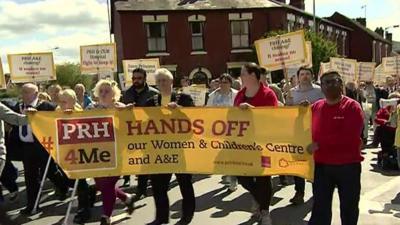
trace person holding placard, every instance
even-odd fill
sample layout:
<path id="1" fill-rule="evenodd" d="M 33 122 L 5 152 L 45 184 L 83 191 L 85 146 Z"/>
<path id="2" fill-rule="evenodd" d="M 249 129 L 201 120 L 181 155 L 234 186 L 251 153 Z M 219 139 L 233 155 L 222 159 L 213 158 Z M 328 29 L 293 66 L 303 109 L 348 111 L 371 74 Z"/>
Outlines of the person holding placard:
<path id="1" fill-rule="evenodd" d="M 129 89 L 124 92 L 122 97 L 121 102 L 125 104 L 133 104 L 136 106 L 141 107 L 146 106 L 147 100 L 153 98 L 153 96 L 159 93 L 157 89 L 150 87 L 147 83 L 147 71 L 141 68 L 137 68 L 132 71 L 132 85 Z M 147 195 L 147 189 L 149 177 L 148 175 L 138 175 L 138 184 L 136 188 L 136 193 L 135 200 L 138 200 Z M 123 186 L 130 186 L 130 176 L 124 176 L 124 182 Z"/>
<path id="2" fill-rule="evenodd" d="M 332 201 L 334 191 L 337 186 L 338 189 L 342 224 L 349 225 L 357 225 L 359 214 L 359 205 L 361 186 L 361 163 L 363 160 L 361 153 L 361 146 L 362 142 L 360 136 L 363 126 L 363 113 L 360 105 L 354 100 L 343 95 L 343 81 L 341 76 L 335 71 L 331 71 L 323 74 L 320 78 L 321 82 L 321 89 L 325 96 L 325 99 L 320 100 L 312 105 L 312 136 L 313 142 L 308 149 L 314 156 L 315 165 L 313 189 L 313 195 L 314 199 L 311 218 L 308 225 L 330 225 L 332 217 Z"/>
<path id="3" fill-rule="evenodd" d="M 325 98 L 321 90 L 320 86 L 313 84 L 312 80 L 314 76 L 312 68 L 306 67 L 300 67 L 297 72 L 297 79 L 300 83 L 298 85 L 290 90 L 290 94 L 287 96 L 286 105 L 290 106 L 297 105 L 307 104 L 312 104 L 319 100 Z M 295 190 L 296 192 L 294 197 L 289 201 L 295 205 L 304 204 L 305 183 L 305 179 L 298 177 L 294 177 L 295 185 Z"/>
<path id="4" fill-rule="evenodd" d="M 194 102 L 190 95 L 182 93 L 177 94 L 173 90 L 173 74 L 168 70 L 163 68 L 157 70 L 155 76 L 157 86 L 161 93 L 155 95 L 147 101 L 147 106 L 162 106 L 174 109 L 178 107 L 194 107 Z M 169 224 L 169 213 L 170 209 L 168 195 L 169 184 L 172 176 L 172 174 L 155 174 L 150 176 L 156 209 L 156 219 L 147 225 L 154 225 Z M 193 218 L 195 210 L 195 196 L 192 181 L 192 174 L 175 174 L 176 178 L 178 182 L 183 199 L 182 202 L 182 215 L 180 221 L 176 224 L 183 225 L 190 224 Z"/>
<path id="5" fill-rule="evenodd" d="M 239 92 L 235 98 L 234 105 L 244 110 L 256 107 L 269 106 L 278 106 L 278 101 L 276 95 L 271 89 L 260 83 L 261 69 L 256 63 L 247 63 L 242 68 L 240 77 L 243 83 L 243 88 Z M 272 221 L 269 212 L 269 208 L 272 197 L 272 185 L 270 176 L 260 176 L 256 177 L 238 177 L 239 183 L 248 191 L 249 191 L 253 198 L 256 202 L 253 206 L 253 216 L 257 218 L 261 225 L 272 225 Z"/>
<path id="6" fill-rule="evenodd" d="M 394 147 L 396 130 L 397 126 L 396 120 L 397 115 L 396 110 L 397 106 L 400 101 L 400 95 L 397 91 L 389 95 L 389 99 L 381 99 L 380 101 L 381 109 L 377 112 L 376 117 L 374 122 L 378 125 L 376 129 L 378 144 L 381 143 L 381 152 L 378 153 L 378 165 L 382 167 L 382 169 L 386 170 L 391 169 L 398 169 L 397 164 L 395 148 Z"/>

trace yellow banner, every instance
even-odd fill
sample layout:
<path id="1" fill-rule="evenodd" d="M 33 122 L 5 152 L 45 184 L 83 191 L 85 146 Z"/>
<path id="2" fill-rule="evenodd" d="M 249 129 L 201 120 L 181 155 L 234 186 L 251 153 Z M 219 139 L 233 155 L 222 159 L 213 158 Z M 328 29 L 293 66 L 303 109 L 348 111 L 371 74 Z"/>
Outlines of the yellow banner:
<path id="1" fill-rule="evenodd" d="M 248 110 L 241 110 L 237 108 L 184 108 L 173 110 L 166 108 L 138 108 L 122 110 L 97 110 L 67 114 L 60 112 L 38 112 L 30 116 L 30 121 L 34 134 L 70 178 L 80 178 L 114 176 L 133 174 L 178 173 L 239 175 L 247 176 L 276 175 L 280 174 L 300 176 L 312 181 L 313 175 L 313 163 L 312 156 L 305 150 L 311 142 L 311 113 L 309 108 L 299 107 L 286 107 L 284 108 L 260 108 Z"/>

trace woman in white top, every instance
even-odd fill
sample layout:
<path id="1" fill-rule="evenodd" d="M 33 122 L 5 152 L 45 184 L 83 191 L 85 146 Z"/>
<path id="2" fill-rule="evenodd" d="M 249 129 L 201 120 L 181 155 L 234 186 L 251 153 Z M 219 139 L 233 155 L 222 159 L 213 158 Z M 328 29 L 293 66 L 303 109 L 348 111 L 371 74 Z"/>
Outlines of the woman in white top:
<path id="1" fill-rule="evenodd" d="M 228 107 L 229 107 L 233 106 L 234 100 L 238 91 L 232 88 L 233 78 L 228 74 L 223 74 L 219 77 L 219 81 L 220 87 L 218 88 L 209 95 L 209 100 L 208 98 L 207 106 Z M 222 182 L 227 184 L 230 191 L 233 192 L 237 190 L 237 178 L 234 176 L 224 176 L 223 175 Z"/>
<path id="2" fill-rule="evenodd" d="M 238 91 L 232 88 L 232 84 L 233 80 L 231 76 L 228 74 L 224 74 L 219 77 L 219 81 L 220 87 L 218 88 L 209 95 L 209 100 L 208 98 L 207 106 L 233 106 L 233 103 L 235 98 Z"/>

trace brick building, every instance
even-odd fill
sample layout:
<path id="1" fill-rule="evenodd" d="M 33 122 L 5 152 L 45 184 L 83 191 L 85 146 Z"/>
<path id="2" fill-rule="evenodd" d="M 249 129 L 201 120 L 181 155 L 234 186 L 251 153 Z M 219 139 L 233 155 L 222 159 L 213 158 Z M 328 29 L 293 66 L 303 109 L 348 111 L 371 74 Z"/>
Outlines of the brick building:
<path id="1" fill-rule="evenodd" d="M 383 38 L 384 30 L 382 29 L 377 29 L 377 32 L 372 31 L 366 27 L 366 18 L 351 19 L 337 12 L 335 12 L 332 16 L 327 19 L 347 27 L 351 28 L 352 30 L 349 36 L 350 47 L 347 57 L 360 61 L 369 62 L 375 62 L 379 65 L 382 61 L 382 58 L 385 57 L 390 56 L 392 51 L 392 33 L 386 33 L 387 39 Z"/>
<path id="2" fill-rule="evenodd" d="M 192 78 L 209 79 L 214 78 L 225 72 L 237 75 L 240 71 L 241 66 L 246 62 L 255 60 L 256 56 L 253 50 L 253 42 L 261 37 L 269 31 L 278 30 L 293 31 L 299 29 L 312 29 L 314 24 L 312 15 L 304 11 L 304 0 L 291 0 L 290 4 L 284 4 L 280 1 L 264 0 L 253 0 L 249 1 L 237 0 L 130 0 L 124 1 L 112 0 L 112 31 L 114 35 L 118 50 L 119 71 L 122 71 L 122 59 L 128 59 L 149 58 L 158 57 L 162 66 L 172 71 L 177 79 L 182 76 L 188 76 Z M 326 37 L 337 43 L 338 53 L 344 56 L 349 56 L 351 52 L 349 48 L 350 40 L 349 35 L 352 29 L 323 18 L 317 18 L 317 31 L 324 33 Z"/>

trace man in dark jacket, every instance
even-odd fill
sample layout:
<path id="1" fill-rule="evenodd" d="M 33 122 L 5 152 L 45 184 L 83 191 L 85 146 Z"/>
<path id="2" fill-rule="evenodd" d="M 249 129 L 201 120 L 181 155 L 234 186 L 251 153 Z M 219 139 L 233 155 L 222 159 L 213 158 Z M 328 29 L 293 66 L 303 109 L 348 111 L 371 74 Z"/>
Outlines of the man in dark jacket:
<path id="1" fill-rule="evenodd" d="M 193 99 L 188 95 L 182 93 L 180 94 L 175 93 L 172 88 L 173 78 L 172 74 L 167 69 L 160 69 L 156 71 L 156 81 L 160 91 L 160 94 L 155 95 L 153 98 L 148 100 L 147 105 L 150 106 L 165 106 L 173 109 L 182 106 L 193 107 L 194 105 Z M 169 223 L 169 204 L 168 193 L 169 185 L 172 175 L 173 174 L 155 174 L 150 176 L 153 190 L 153 195 L 156 208 L 156 217 L 154 221 L 147 225 L 160 225 Z M 191 222 L 195 211 L 195 198 L 191 174 L 175 174 L 178 182 L 183 199 L 182 202 L 182 212 L 180 221 L 176 224 L 182 225 L 186 225 Z"/>
<path id="2" fill-rule="evenodd" d="M 142 107 L 146 105 L 147 100 L 152 98 L 155 95 L 159 93 L 157 89 L 149 86 L 146 82 L 147 74 L 145 70 L 141 68 L 138 68 L 132 71 L 132 85 L 129 89 L 125 91 L 122 97 L 121 102 L 125 104 L 133 104 L 138 107 Z M 138 184 L 136 194 L 136 199 L 140 199 L 141 197 L 146 195 L 147 185 L 149 177 L 148 175 L 138 175 Z M 130 176 L 124 176 L 124 186 L 130 186 Z"/>
<path id="3" fill-rule="evenodd" d="M 13 144 L 10 151 L 18 151 L 22 158 L 24 169 L 27 197 L 27 205 L 25 209 L 20 212 L 23 214 L 30 215 L 32 213 L 40 185 L 41 177 L 45 169 L 49 155 L 47 151 L 42 146 L 33 134 L 31 127 L 28 125 L 23 126 L 14 126 L 11 131 L 10 135 L 11 141 Z M 56 108 L 53 104 L 44 101 L 40 102 L 38 98 L 38 87 L 30 82 L 22 86 L 22 102 L 17 103 L 13 109 L 15 112 L 20 113 L 29 108 L 34 108 L 39 111 L 52 111 Z M 58 196 L 61 200 L 65 199 L 68 189 L 69 181 L 63 173 L 52 160 L 51 160 L 47 176 L 55 185 L 58 192 Z"/>

